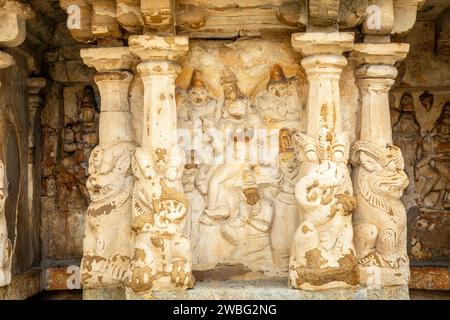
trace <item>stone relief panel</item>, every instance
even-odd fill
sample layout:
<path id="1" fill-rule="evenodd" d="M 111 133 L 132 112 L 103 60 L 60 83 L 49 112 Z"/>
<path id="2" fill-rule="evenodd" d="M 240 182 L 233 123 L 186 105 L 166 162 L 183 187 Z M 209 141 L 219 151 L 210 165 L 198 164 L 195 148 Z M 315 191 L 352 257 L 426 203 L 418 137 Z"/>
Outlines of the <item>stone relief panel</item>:
<path id="1" fill-rule="evenodd" d="M 401 148 L 405 159 L 405 170 L 411 183 L 406 190 L 402 200 L 409 212 L 410 230 L 408 238 L 411 258 L 423 260 L 449 256 L 447 245 L 450 240 L 449 216 L 450 212 L 449 179 L 449 140 L 450 114 L 449 91 L 444 88 L 430 89 L 414 88 L 407 90 L 398 88 L 393 92 L 391 114 L 393 126 L 393 134 L 394 144 Z"/>
<path id="2" fill-rule="evenodd" d="M 89 157 L 93 149 L 98 143 L 98 125 L 99 113 L 96 104 L 93 90 L 89 85 L 82 89 L 80 98 L 81 102 L 78 110 L 74 110 L 75 114 L 70 118 L 66 112 L 65 119 L 65 126 L 63 130 L 62 147 L 62 157 L 59 167 L 59 178 L 60 190 L 59 205 L 63 208 L 74 207 L 83 208 L 89 204 L 89 194 L 86 185 L 88 173 L 88 167 Z"/>
<path id="3" fill-rule="evenodd" d="M 176 81 L 177 89 L 176 93 L 179 139 L 184 149 L 186 161 L 182 177 L 183 190 L 189 202 L 189 210 L 184 227 L 189 236 L 194 270 L 202 276 L 215 269 L 223 273 L 222 277 L 249 277 L 265 275 L 287 275 L 292 242 L 295 232 L 302 221 L 294 187 L 301 177 L 301 159 L 293 141 L 293 134 L 304 131 L 307 85 L 304 73 L 298 63 L 300 56 L 292 51 L 288 41 L 250 40 L 233 41 L 191 41 L 189 55 L 180 61 L 182 70 Z M 344 108 L 343 115 L 350 125 L 345 130 L 350 137 L 355 134 L 357 90 L 350 67 L 341 78 L 349 84 L 342 86 Z M 130 100 L 133 124 L 137 139 L 142 136 L 142 101 L 143 89 L 141 81 L 137 76 L 131 85 Z"/>

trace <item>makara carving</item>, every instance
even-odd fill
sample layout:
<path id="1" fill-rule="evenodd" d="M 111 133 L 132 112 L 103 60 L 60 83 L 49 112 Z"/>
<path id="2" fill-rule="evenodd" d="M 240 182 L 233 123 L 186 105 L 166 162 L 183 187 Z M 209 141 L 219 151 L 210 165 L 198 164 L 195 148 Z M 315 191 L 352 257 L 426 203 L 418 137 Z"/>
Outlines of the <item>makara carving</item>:
<path id="1" fill-rule="evenodd" d="M 302 289 L 311 289 L 355 286 L 358 280 L 355 255 L 353 245 L 352 214 L 356 206 L 356 202 L 353 196 L 353 189 L 347 165 L 349 150 L 349 144 L 346 138 L 335 134 L 325 127 L 322 127 L 317 140 L 300 133 L 296 134 L 295 138 L 298 143 L 304 158 L 301 170 L 306 169 L 306 174 L 296 183 L 295 194 L 301 209 L 302 221 L 294 236 L 289 271 L 289 279 L 291 286 Z"/>

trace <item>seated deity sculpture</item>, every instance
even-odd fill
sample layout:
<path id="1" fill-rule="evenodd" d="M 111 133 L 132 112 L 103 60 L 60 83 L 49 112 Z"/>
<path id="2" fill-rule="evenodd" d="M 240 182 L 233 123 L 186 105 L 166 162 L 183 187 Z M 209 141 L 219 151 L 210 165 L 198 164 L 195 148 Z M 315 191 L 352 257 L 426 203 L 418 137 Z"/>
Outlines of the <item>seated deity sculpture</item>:
<path id="1" fill-rule="evenodd" d="M 277 192 L 274 198 L 275 215 L 271 232 L 271 239 L 275 264 L 282 272 L 288 272 L 289 261 L 293 236 L 299 224 L 299 207 L 295 195 L 295 186 L 299 178 L 299 163 L 292 140 L 291 134 L 291 130 L 285 128 L 280 130 L 279 137 L 279 159 L 278 176 L 276 179 Z"/>
<path id="2" fill-rule="evenodd" d="M 270 127 L 274 127 L 280 129 L 284 127 L 293 128 L 298 128 L 300 119 L 300 103 L 296 87 L 293 82 L 293 79 L 287 79 L 281 66 L 275 63 L 270 70 L 270 77 L 265 89 L 265 90 L 257 94 L 255 103 L 260 114 L 265 124 Z"/>
<path id="3" fill-rule="evenodd" d="M 441 114 L 435 123 L 435 128 L 429 133 L 422 138 L 420 145 L 420 159 L 416 164 L 416 172 L 417 186 L 419 197 L 419 204 L 426 207 L 434 207 L 439 209 L 450 208 L 449 190 L 450 184 L 450 102 L 443 107 Z"/>
<path id="4" fill-rule="evenodd" d="M 408 283 L 409 273 L 409 262 L 406 250 L 406 210 L 400 199 L 404 190 L 408 184 L 408 178 L 404 171 L 404 163 L 401 150 L 397 146 L 389 145 L 381 147 L 365 141 L 356 141 L 352 147 L 351 161 L 356 166 L 354 173 L 355 191 L 358 203 L 353 219 L 354 231 L 354 240 L 360 273 L 360 282 L 369 286 L 384 284 L 396 285 Z"/>
<path id="5" fill-rule="evenodd" d="M 11 267 L 12 245 L 11 241 L 8 238 L 8 233 L 5 212 L 5 203 L 7 195 L 7 180 L 6 180 L 4 163 L 0 159 L 0 287 L 8 285 L 11 281 Z"/>
<path id="6" fill-rule="evenodd" d="M 192 260 L 189 240 L 185 233 L 186 223 L 189 207 L 189 203 L 183 192 L 181 184 L 176 183 L 182 175 L 183 161 L 180 162 L 179 153 L 176 147 L 172 147 L 170 151 L 160 149 L 156 149 L 153 156 L 146 148 L 138 148 L 133 159 L 132 166 L 136 180 L 133 192 L 132 218 L 131 225 L 134 237 L 134 251 L 131 263 L 130 277 L 128 286 L 134 293 L 145 294 L 155 290 L 187 289 L 193 286 L 194 280 L 192 273 Z"/>
<path id="7" fill-rule="evenodd" d="M 327 289 L 341 287 L 349 287 L 358 283 L 356 263 L 353 244 L 352 214 L 356 206 L 356 202 L 353 196 L 352 184 L 346 165 L 348 157 L 348 142 L 344 137 L 336 136 L 324 126 L 320 131 L 318 140 L 299 133 L 294 135 L 309 168 L 308 173 L 297 182 L 295 189 L 295 195 L 300 206 L 301 222 L 294 235 L 289 268 L 289 279 L 291 287 L 308 290 Z"/>
<path id="8" fill-rule="evenodd" d="M 226 240 L 235 246 L 231 260 L 235 259 L 236 262 L 244 263 L 251 268 L 259 270 L 267 270 L 273 266 L 272 251 L 270 234 L 274 213 L 273 203 L 266 199 L 262 198 L 262 194 L 257 184 L 254 176 L 252 172 L 245 172 L 243 175 L 242 195 L 237 215 L 233 218 L 228 220 L 221 225 L 221 233 Z"/>
<path id="9" fill-rule="evenodd" d="M 236 77 L 229 68 L 225 68 L 221 81 L 224 92 L 224 100 L 218 125 L 220 131 L 225 142 L 225 149 L 223 146 L 223 141 L 213 141 L 217 145 L 222 144 L 218 149 L 217 165 L 212 166 L 209 181 L 207 201 L 207 206 L 205 213 L 202 217 L 202 221 L 206 223 L 210 220 L 216 218 L 222 219 L 229 217 L 232 209 L 229 207 L 238 202 L 232 190 L 229 190 L 223 185 L 240 178 L 244 170 L 249 168 L 249 164 L 252 160 L 252 156 L 258 156 L 251 153 L 255 150 L 251 148 L 258 145 L 258 140 L 256 129 L 260 127 L 260 121 L 257 115 L 251 113 L 250 108 L 250 101 L 240 90 L 238 86 Z M 257 161 L 256 157 L 253 161 Z"/>
<path id="10" fill-rule="evenodd" d="M 87 186 L 91 199 L 87 212 L 83 248 L 84 254 L 81 265 L 81 281 L 84 288 L 112 287 L 117 286 L 119 287 L 127 282 L 129 274 L 130 261 L 132 253 L 131 234 L 131 198 L 133 187 L 133 178 L 131 170 L 131 160 L 135 147 L 129 143 L 124 142 L 109 146 L 96 146 L 91 155 L 89 169 L 90 176 L 87 182 Z"/>

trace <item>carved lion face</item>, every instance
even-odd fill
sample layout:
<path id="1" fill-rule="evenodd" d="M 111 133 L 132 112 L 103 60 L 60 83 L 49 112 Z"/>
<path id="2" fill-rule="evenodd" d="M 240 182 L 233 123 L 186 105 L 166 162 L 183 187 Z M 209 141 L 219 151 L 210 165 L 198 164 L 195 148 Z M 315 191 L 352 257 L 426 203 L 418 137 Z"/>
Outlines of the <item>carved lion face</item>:
<path id="1" fill-rule="evenodd" d="M 407 186 L 409 182 L 407 176 L 403 171 L 404 165 L 403 157 L 399 148 L 395 146 L 387 146 L 385 150 L 376 152 L 372 150 L 361 150 L 359 156 L 359 160 L 363 168 L 370 173 L 368 176 L 366 181 L 369 187 L 375 194 L 394 199 L 399 199 L 402 195 L 403 191 Z"/>
<path id="2" fill-rule="evenodd" d="M 123 188 L 125 178 L 130 174 L 131 155 L 132 147 L 127 144 L 120 144 L 107 149 L 99 146 L 94 149 L 91 155 L 89 163 L 89 170 L 90 176 L 87 182 L 87 187 L 92 201 L 100 201 L 111 197 L 122 190 Z"/>

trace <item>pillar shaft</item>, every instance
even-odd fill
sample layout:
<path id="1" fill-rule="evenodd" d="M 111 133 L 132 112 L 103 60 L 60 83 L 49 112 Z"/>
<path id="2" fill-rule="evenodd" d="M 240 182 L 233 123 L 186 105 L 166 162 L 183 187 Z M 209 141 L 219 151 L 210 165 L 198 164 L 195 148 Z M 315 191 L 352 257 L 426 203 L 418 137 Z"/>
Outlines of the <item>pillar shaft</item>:
<path id="1" fill-rule="evenodd" d="M 133 77 L 131 73 L 123 70 L 130 70 L 133 60 L 127 47 L 109 48 L 81 49 L 81 56 L 87 65 L 95 68 L 98 72 L 94 78 L 101 94 L 101 108 L 99 130 L 99 145 L 92 151 L 89 161 L 89 177 L 87 185 L 91 200 L 87 213 L 81 270 L 81 284 L 86 291 L 85 298 L 94 297 L 108 299 L 112 298 L 110 292 L 114 292 L 116 300 L 125 297 L 125 284 L 129 278 L 129 269 L 133 247 L 131 241 L 131 196 L 133 189 L 133 176 L 131 172 L 131 163 L 134 152 L 133 136 L 131 124 L 131 115 L 128 97 L 130 84 Z M 109 293 L 103 290 L 108 287 Z"/>
<path id="2" fill-rule="evenodd" d="M 299 203 L 301 224 L 294 235 L 290 264 L 289 280 L 292 287 L 309 290 L 318 290 L 354 286 L 357 282 L 357 267 L 354 253 L 351 214 L 355 206 L 351 181 L 347 166 L 348 142 L 342 131 L 342 123 L 339 82 L 342 70 L 347 63 L 342 53 L 353 48 L 353 33 L 315 33 L 293 34 L 292 41 L 293 47 L 305 56 L 301 63 L 306 73 L 309 86 L 307 110 L 307 123 L 306 134 L 297 133 L 296 139 L 303 152 L 304 159 L 302 165 L 303 176 L 296 184 L 295 195 Z M 339 228 L 340 232 L 331 232 L 335 228 Z M 339 242 L 339 246 L 330 245 Z"/>
<path id="3" fill-rule="evenodd" d="M 384 43 L 382 44 L 356 44 L 351 56 L 359 66 L 355 71 L 356 82 L 359 88 L 361 96 L 360 125 L 359 140 L 354 143 L 350 155 L 350 159 L 354 166 L 353 175 L 353 183 L 358 203 L 353 218 L 355 248 L 360 277 L 360 283 L 367 286 L 402 285 L 407 285 L 409 277 L 409 261 L 406 249 L 406 211 L 400 198 L 408 184 L 408 179 L 404 171 L 404 162 L 401 150 L 392 144 L 392 133 L 390 117 L 388 93 L 397 75 L 397 70 L 393 67 L 394 63 L 405 58 L 409 48 L 407 44 Z"/>
<path id="4" fill-rule="evenodd" d="M 188 38 L 181 36 L 160 37 L 156 36 L 133 36 L 129 38 L 130 51 L 142 60 L 137 69 L 142 80 L 144 89 L 143 110 L 143 128 L 142 145 L 136 151 L 133 161 L 133 170 L 136 180 L 133 195 L 132 222 L 134 234 L 134 256 L 131 263 L 131 272 L 127 295 L 128 299 L 141 298 L 151 298 L 151 291 L 168 290 L 184 290 L 192 287 L 194 283 L 192 272 L 192 259 L 189 240 L 183 231 L 189 210 L 189 203 L 184 193 L 181 182 L 184 164 L 184 155 L 177 143 L 177 120 L 175 94 L 175 79 L 180 70 L 176 60 L 188 52 Z"/>

